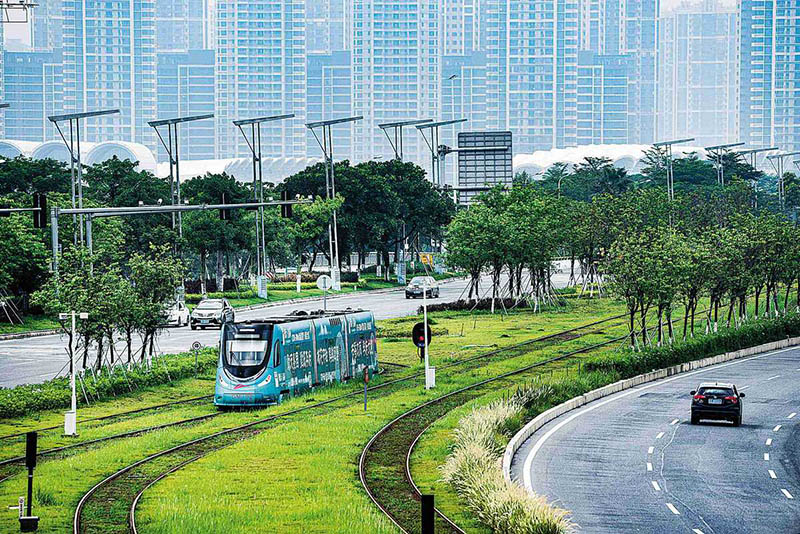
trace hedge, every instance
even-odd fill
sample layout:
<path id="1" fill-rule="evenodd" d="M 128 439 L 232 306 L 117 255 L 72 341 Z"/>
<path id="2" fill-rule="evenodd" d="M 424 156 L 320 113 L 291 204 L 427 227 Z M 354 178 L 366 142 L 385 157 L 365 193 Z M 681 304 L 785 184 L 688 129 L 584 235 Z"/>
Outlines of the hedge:
<path id="1" fill-rule="evenodd" d="M 649 347 L 639 352 L 630 352 L 629 354 L 599 357 L 588 360 L 585 365 L 587 372 L 596 370 L 619 373 L 622 378 L 627 378 L 662 368 L 680 364 L 720 354 L 800 335 L 800 315 L 794 314 L 787 316 L 747 323 L 738 328 L 725 329 L 713 335 L 705 335 L 672 345 L 664 345 L 660 347 Z"/>
<path id="2" fill-rule="evenodd" d="M 127 370 L 117 366 L 111 373 L 105 368 L 93 376 L 90 371 L 85 374 L 83 380 L 84 387 L 91 403 L 108 399 L 118 395 L 130 393 L 144 387 L 161 385 L 174 380 L 190 377 L 195 374 L 194 353 L 182 353 L 175 355 L 167 355 L 154 358 L 150 369 L 143 366 L 136 365 Z M 0 387 L 0 418 L 9 418 L 29 415 L 37 411 L 66 408 L 71 405 L 71 391 L 69 377 L 60 377 L 38 384 L 27 384 L 8 389 Z M 205 349 L 198 354 L 198 373 L 202 374 L 216 369 L 218 358 L 217 349 Z M 79 381 L 77 385 L 77 398 L 79 406 L 87 404 Z"/>

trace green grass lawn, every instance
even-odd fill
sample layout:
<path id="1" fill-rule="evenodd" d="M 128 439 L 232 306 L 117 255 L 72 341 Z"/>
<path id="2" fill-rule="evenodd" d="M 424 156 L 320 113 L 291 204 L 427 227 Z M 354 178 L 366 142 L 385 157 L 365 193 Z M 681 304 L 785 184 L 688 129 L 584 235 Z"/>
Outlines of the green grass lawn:
<path id="1" fill-rule="evenodd" d="M 0 323 L 0 334 L 4 334 L 19 333 L 35 331 L 50 330 L 59 328 L 59 324 L 56 320 L 43 316 L 30 315 L 26 316 L 23 316 L 23 324 L 12 324 L 5 322 Z"/>

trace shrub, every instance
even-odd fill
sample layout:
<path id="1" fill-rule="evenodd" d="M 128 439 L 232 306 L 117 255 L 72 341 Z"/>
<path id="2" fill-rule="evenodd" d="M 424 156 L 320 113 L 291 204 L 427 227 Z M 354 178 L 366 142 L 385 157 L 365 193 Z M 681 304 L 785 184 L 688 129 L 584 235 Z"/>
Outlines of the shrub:
<path id="1" fill-rule="evenodd" d="M 132 392 L 143 387 L 161 385 L 173 380 L 190 377 L 195 374 L 194 353 L 183 353 L 175 355 L 166 355 L 153 358 L 151 367 L 135 365 L 127 369 L 120 366 L 111 371 L 105 368 L 96 374 L 86 373 L 83 380 L 83 385 L 91 402 L 108 399 L 114 396 Z M 71 393 L 69 378 L 59 377 L 40 384 L 21 385 L 10 389 L 0 388 L 0 418 L 19 417 L 43 410 L 65 408 L 70 407 Z M 216 368 L 218 356 L 216 349 L 205 349 L 198 356 L 198 373 L 202 374 Z M 86 403 L 80 383 L 77 386 L 77 398 L 79 405 Z"/>
<path id="2" fill-rule="evenodd" d="M 456 430 L 453 451 L 442 468 L 443 479 L 452 485 L 476 517 L 495 532 L 511 532 L 523 534 L 560 534 L 572 532 L 574 528 L 568 517 L 568 512 L 553 506 L 543 497 L 529 494 L 524 488 L 506 481 L 498 464 L 503 453 L 503 445 L 498 436 L 506 435 L 508 421 L 518 419 L 527 404 L 548 393 L 530 389 L 517 394 L 506 400 L 497 401 L 478 409 L 461 419 Z"/>
<path id="3" fill-rule="evenodd" d="M 459 300 L 447 303 L 428 304 L 428 312 L 439 311 L 469 311 L 476 310 L 487 311 L 492 309 L 492 298 L 485 298 L 477 301 L 471 300 Z M 525 300 L 516 301 L 518 300 L 509 298 L 503 299 L 498 298 L 494 300 L 494 311 L 515 308 L 529 306 Z M 559 302 L 558 306 L 562 307 L 567 304 L 563 302 Z M 422 307 L 419 307 L 418 314 L 422 314 Z"/>
<path id="4" fill-rule="evenodd" d="M 626 378 L 649 372 L 653 370 L 684 363 L 769 342 L 800 335 L 800 315 L 789 315 L 783 317 L 748 323 L 737 329 L 726 329 L 714 334 L 701 336 L 677 344 L 646 348 L 640 352 L 632 352 L 622 355 L 617 355 L 594 358 L 587 361 L 584 368 L 589 372 L 594 370 L 616 373 Z"/>

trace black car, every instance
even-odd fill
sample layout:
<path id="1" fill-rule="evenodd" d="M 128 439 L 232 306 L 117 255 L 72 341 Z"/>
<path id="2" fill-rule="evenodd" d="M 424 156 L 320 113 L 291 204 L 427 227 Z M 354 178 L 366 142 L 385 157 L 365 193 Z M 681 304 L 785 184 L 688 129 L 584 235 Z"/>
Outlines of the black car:
<path id="1" fill-rule="evenodd" d="M 412 279 L 405 289 L 405 295 L 406 299 L 423 297 L 423 290 L 425 290 L 425 296 L 429 298 L 438 298 L 440 294 L 440 291 L 438 283 L 432 276 L 417 276 Z"/>
<path id="2" fill-rule="evenodd" d="M 207 299 L 200 302 L 197 307 L 193 310 L 190 317 L 191 327 L 192 331 L 199 326 L 202 330 L 209 326 L 217 326 L 221 329 L 223 324 L 235 321 L 235 313 L 232 307 L 226 299 Z"/>
<path id="3" fill-rule="evenodd" d="M 702 419 L 725 420 L 731 421 L 734 426 L 740 426 L 742 419 L 742 414 L 744 393 L 739 393 L 735 385 L 728 383 L 701 383 L 697 390 L 690 392 L 693 397 L 691 407 L 691 424 L 698 424 Z"/>

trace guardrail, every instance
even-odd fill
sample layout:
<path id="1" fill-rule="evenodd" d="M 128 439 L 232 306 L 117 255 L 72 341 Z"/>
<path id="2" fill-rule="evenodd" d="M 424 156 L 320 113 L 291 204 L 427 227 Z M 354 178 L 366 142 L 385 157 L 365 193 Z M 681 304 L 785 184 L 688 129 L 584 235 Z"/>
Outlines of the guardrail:
<path id="1" fill-rule="evenodd" d="M 533 419 L 511 438 L 507 446 L 503 457 L 502 466 L 504 476 L 507 481 L 511 482 L 511 464 L 514 456 L 522 445 L 526 441 L 538 430 L 551 421 L 570 411 L 583 406 L 598 399 L 647 383 L 710 366 L 788 347 L 800 345 L 800 337 L 795 337 L 764 344 L 665 368 L 622 380 L 594 390 L 569 400 L 542 413 Z"/>

